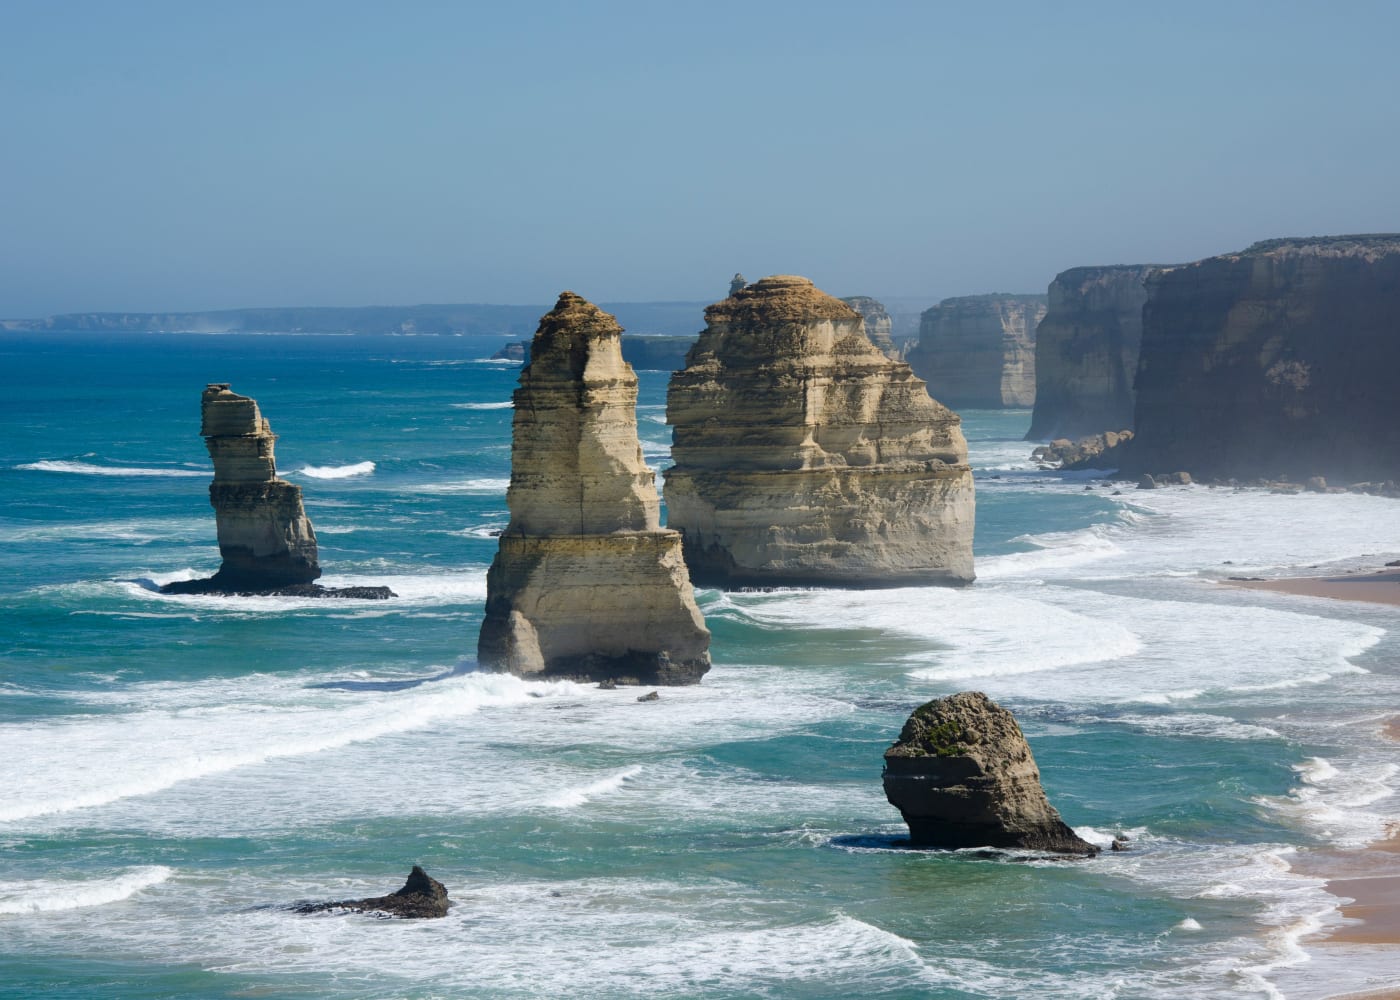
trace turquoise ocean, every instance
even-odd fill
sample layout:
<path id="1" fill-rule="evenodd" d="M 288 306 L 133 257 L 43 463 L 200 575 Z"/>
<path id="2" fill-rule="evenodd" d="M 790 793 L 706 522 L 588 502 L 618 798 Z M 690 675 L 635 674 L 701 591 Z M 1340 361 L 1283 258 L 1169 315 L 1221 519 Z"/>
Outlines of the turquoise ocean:
<path id="1" fill-rule="evenodd" d="M 1400 704 L 1398 610 L 1233 589 L 1223 579 L 1369 566 L 1400 556 L 1396 502 L 1359 495 L 1282 495 L 1199 486 L 1144 492 L 1030 464 L 1027 410 L 963 414 L 977 481 L 977 584 L 966 589 L 699 591 L 716 665 L 702 683 L 638 704 L 637 693 L 477 672 L 473 659 L 496 532 L 506 524 L 512 394 L 520 365 L 487 360 L 503 338 L 132 335 L 0 335 L 0 998 L 443 998 L 469 997 L 1076 998 L 1321 997 L 1386 973 L 1385 954 L 1316 940 L 1340 919 L 1337 900 L 1297 862 L 1322 852 L 1356 860 L 1400 813 L 1400 753 L 1379 731 Z M 1097 843 L 1124 832 L 1134 849 L 1081 862 L 909 850 L 880 786 L 881 756 L 915 705 L 960 689 L 982 689 L 1018 714 L 1053 800 L 1070 824 Z M 161 596 L 156 586 L 218 568 L 207 456 L 198 434 L 200 390 L 213 380 L 255 397 L 278 435 L 278 471 L 303 489 L 329 585 L 389 584 L 392 602 Z M 456 905 L 445 920 L 421 922 L 287 912 L 292 902 L 376 895 L 397 888 L 415 862 L 448 885 Z M 668 464 L 664 372 L 640 372 L 639 430 L 649 463 Z"/>

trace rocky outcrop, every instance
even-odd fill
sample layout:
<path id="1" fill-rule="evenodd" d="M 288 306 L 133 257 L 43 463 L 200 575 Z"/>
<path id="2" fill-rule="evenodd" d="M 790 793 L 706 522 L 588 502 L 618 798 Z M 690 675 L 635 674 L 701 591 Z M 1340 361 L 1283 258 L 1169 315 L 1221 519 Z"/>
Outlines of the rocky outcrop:
<path id="1" fill-rule="evenodd" d="M 721 586 L 788 585 L 887 586 L 934 583 L 963 584 L 972 581 L 973 484 L 958 416 L 932 398 L 907 364 L 888 360 L 865 335 L 860 314 L 799 276 L 762 278 L 705 311 L 707 324 L 682 370 L 671 377 L 666 416 L 673 429 L 673 467 L 666 471 L 667 520 L 684 534 L 686 560 L 695 582 Z"/>
<path id="2" fill-rule="evenodd" d="M 1062 437 L 1073 438 L 1133 425 L 1134 381 L 1142 335 L 1142 309 L 1147 297 L 1146 279 L 1159 268 L 1149 265 L 1078 267 L 1060 273 L 1048 287 L 1048 308 L 1039 326 L 1036 338 L 1034 414 L 1027 441 Z"/>
<path id="3" fill-rule="evenodd" d="M 1127 448 L 1134 437 L 1132 430 L 1123 429 L 1085 437 L 1076 441 L 1060 438 L 1034 449 L 1030 456 L 1032 460 L 1049 465 L 1055 465 L 1065 471 L 1075 471 L 1091 469 L 1106 470 L 1115 470 L 1123 463 Z"/>
<path id="4" fill-rule="evenodd" d="M 571 292 L 565 292 L 539 325 L 514 400 L 511 484 L 507 496 L 511 517 L 488 575 L 486 610 L 477 648 L 481 665 L 525 676 L 651 684 L 694 684 L 709 669 L 708 636 L 686 572 L 679 533 L 661 527 L 653 472 L 644 465 L 636 427 L 637 377 L 621 356 L 621 329 L 613 317 Z"/>
<path id="5" fill-rule="evenodd" d="M 900 360 L 900 353 L 892 338 L 893 321 L 882 303 L 868 296 L 852 296 L 841 299 L 860 314 L 865 322 L 865 332 L 873 344 L 892 360 Z"/>
<path id="6" fill-rule="evenodd" d="M 1148 279 L 1141 353 L 1137 376 L 1136 435 L 1124 473 L 1185 469 L 1197 479 L 1264 477 L 1302 482 L 1315 475 L 1337 482 L 1395 479 L 1400 472 L 1400 392 L 1396 392 L 1396 371 L 1400 369 L 1400 234 L 1271 240 L 1234 253 L 1160 271 Z"/>
<path id="7" fill-rule="evenodd" d="M 209 383 L 202 395 L 202 433 L 215 468 L 209 494 L 214 509 L 222 564 L 213 578 L 170 583 L 161 588 L 163 593 L 182 594 L 219 593 L 291 594 L 299 596 L 386 598 L 394 595 L 386 588 L 325 588 L 311 582 L 321 576 L 315 533 L 303 507 L 300 488 L 277 477 L 274 452 L 276 438 L 254 399 L 232 392 L 228 383 Z"/>
<path id="8" fill-rule="evenodd" d="M 404 887 L 386 896 L 344 901 L 299 904 L 293 908 L 294 912 L 308 914 L 335 910 L 370 913 L 377 915 L 410 919 L 440 918 L 446 916 L 451 904 L 444 884 L 431 877 L 418 865 L 414 865 Z"/>
<path id="9" fill-rule="evenodd" d="M 1045 295 L 994 295 L 948 298 L 921 314 L 919 341 L 905 356 L 916 374 L 927 381 L 930 394 L 954 409 L 1030 407 L 1035 403 L 1036 328 L 1046 311 Z"/>
<path id="10" fill-rule="evenodd" d="M 887 799 L 902 813 L 915 846 L 957 849 L 972 847 L 1018 848 L 1091 856 L 1099 851 L 1068 828 L 1045 795 L 1032 753 L 1012 714 L 980 692 L 965 692 L 928 702 L 914 711 L 904 726 L 897 741 L 885 754 L 883 780 Z"/>

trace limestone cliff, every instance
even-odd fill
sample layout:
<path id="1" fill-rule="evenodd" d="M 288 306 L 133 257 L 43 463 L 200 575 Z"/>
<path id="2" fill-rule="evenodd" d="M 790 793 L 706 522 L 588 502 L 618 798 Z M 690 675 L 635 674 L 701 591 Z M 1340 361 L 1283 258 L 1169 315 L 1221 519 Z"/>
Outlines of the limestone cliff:
<path id="1" fill-rule="evenodd" d="M 1035 369 L 1036 388 L 1032 424 L 1026 439 L 1074 438 L 1133 426 L 1134 382 L 1142 333 L 1142 309 L 1147 297 L 1146 278 L 1157 269 L 1147 265 L 1072 268 L 1056 276 L 1048 288 L 1048 308 L 1037 331 Z"/>
<path id="2" fill-rule="evenodd" d="M 666 416 L 673 429 L 673 467 L 666 471 L 667 520 L 684 534 L 686 559 L 694 581 L 724 586 L 769 585 L 896 586 L 919 583 L 964 584 L 972 580 L 973 484 L 958 416 L 932 398 L 907 364 L 888 360 L 865 336 L 861 315 L 801 277 L 777 276 L 760 280 L 705 310 L 707 324 L 682 370 L 671 377 Z"/>
<path id="3" fill-rule="evenodd" d="M 1314 475 L 1341 482 L 1400 478 L 1400 395 L 1395 384 L 1400 364 L 1400 234 L 1270 240 L 1239 252 L 1161 271 L 1148 279 L 1142 345 L 1137 376 L 1136 435 L 1122 470 L 1136 474 L 1183 469 L 1199 479 L 1275 477 L 1301 482 Z"/>
<path id="4" fill-rule="evenodd" d="M 916 374 L 927 381 L 930 394 L 954 409 L 1028 407 L 1035 403 L 1036 328 L 1046 311 L 1045 295 L 994 295 L 948 298 L 922 313 L 918 343 L 905 356 Z"/>
<path id="5" fill-rule="evenodd" d="M 888 357 L 894 360 L 900 360 L 899 351 L 892 338 L 893 321 L 882 303 L 868 296 L 852 296 L 841 299 L 862 316 L 865 323 L 865 331 L 870 340 Z"/>
<path id="6" fill-rule="evenodd" d="M 1099 849 L 1081 839 L 1065 823 L 1045 795 L 1030 748 L 1011 713 L 980 692 L 964 692 L 923 704 L 907 720 L 896 743 L 886 752 L 883 780 L 887 798 L 904 816 L 914 845 L 955 849 L 984 846 L 1094 855 Z"/>
<path id="7" fill-rule="evenodd" d="M 636 427 L 637 377 L 621 356 L 621 330 L 614 318 L 570 291 L 540 321 L 514 400 L 511 484 L 507 496 L 511 517 L 488 575 L 486 611 L 477 645 L 481 665 L 526 676 L 659 684 L 695 683 L 709 667 L 708 636 L 682 560 L 681 535 L 661 527 L 654 475 L 644 464 Z"/>

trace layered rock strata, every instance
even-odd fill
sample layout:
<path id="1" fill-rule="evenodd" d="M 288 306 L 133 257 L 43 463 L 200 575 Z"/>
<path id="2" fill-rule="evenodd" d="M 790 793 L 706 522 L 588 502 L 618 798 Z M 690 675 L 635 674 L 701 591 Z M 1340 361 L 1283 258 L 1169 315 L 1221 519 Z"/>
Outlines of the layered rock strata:
<path id="1" fill-rule="evenodd" d="M 1025 439 L 1074 438 L 1132 425 L 1135 395 L 1133 387 L 1142 335 L 1142 309 L 1147 297 L 1146 279 L 1159 268 L 1147 265 L 1072 268 L 1056 276 L 1048 287 L 1048 308 L 1037 330 L 1035 349 L 1035 395 L 1032 425 Z"/>
<path id="2" fill-rule="evenodd" d="M 276 438 L 254 399 L 234 393 L 227 383 L 209 383 L 201 398 L 202 432 L 214 466 L 214 478 L 209 490 L 210 502 L 216 513 L 216 530 L 223 565 L 211 579 L 173 582 L 161 588 L 164 593 L 267 593 L 381 599 L 394 595 L 383 587 L 325 588 L 312 582 L 321 576 L 315 533 L 303 507 L 301 489 L 277 476 L 274 449 Z"/>
<path id="3" fill-rule="evenodd" d="M 1045 295 L 983 295 L 948 298 L 922 313 L 918 343 L 905 354 L 915 373 L 927 381 L 930 394 L 955 409 L 1029 407 L 1035 403 L 1036 330 L 1047 309 Z"/>
<path id="4" fill-rule="evenodd" d="M 1339 482 L 1400 478 L 1400 394 L 1394 385 L 1400 365 L 1400 233 L 1270 240 L 1246 250 L 1160 271 L 1148 279 L 1142 344 L 1137 375 L 1136 436 L 1122 472 L 1136 474 L 1184 468 L 1199 480 L 1260 477 L 1302 482 L 1315 475 Z"/>
<path id="5" fill-rule="evenodd" d="M 707 326 L 668 390 L 667 418 L 673 429 L 673 467 L 665 471 L 668 522 L 684 534 L 686 559 L 694 582 L 721 586 L 820 585 L 875 587 L 933 583 L 964 584 L 972 581 L 973 483 L 958 415 L 934 400 L 907 364 L 887 359 L 865 335 L 860 314 L 799 276 L 764 277 L 705 310 Z"/>
<path id="6" fill-rule="evenodd" d="M 419 865 L 414 865 L 404 887 L 388 895 L 355 900 L 303 904 L 293 907 L 294 912 L 306 914 L 336 910 L 367 913 L 409 919 L 425 919 L 445 917 L 451 904 L 445 886 L 430 876 Z"/>
<path id="7" fill-rule="evenodd" d="M 900 353 L 893 340 L 893 321 L 882 303 L 875 299 L 867 296 L 852 296 L 841 299 L 862 316 L 865 323 L 865 332 L 873 344 L 892 360 L 900 360 Z"/>
<path id="8" fill-rule="evenodd" d="M 514 397 L 512 472 L 507 501 L 512 515 L 488 574 L 486 610 L 477 648 L 481 665 L 526 676 L 650 684 L 694 684 L 709 669 L 709 634 L 696 604 L 684 564 L 680 533 L 661 528 L 653 472 L 644 465 L 636 427 L 637 378 L 620 353 L 621 330 L 614 318 L 570 291 L 541 321 Z"/>
<path id="9" fill-rule="evenodd" d="M 883 780 L 886 797 L 902 814 L 915 846 L 954 849 L 976 847 L 1016 848 L 1091 856 L 1099 851 L 1068 828 L 1045 795 L 1031 750 L 1011 713 L 980 692 L 965 692 L 928 702 L 914 711 L 904 726 L 896 743 L 885 753 Z"/>

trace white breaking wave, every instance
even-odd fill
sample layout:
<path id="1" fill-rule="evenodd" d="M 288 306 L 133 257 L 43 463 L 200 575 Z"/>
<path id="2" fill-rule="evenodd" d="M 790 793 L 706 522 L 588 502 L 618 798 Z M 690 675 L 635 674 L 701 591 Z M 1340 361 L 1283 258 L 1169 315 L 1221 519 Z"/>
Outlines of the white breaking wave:
<path id="1" fill-rule="evenodd" d="M 641 766 L 633 765 L 601 779 L 578 788 L 567 789 L 548 800 L 545 804 L 552 808 L 571 808 L 583 805 L 596 797 L 621 788 L 624 783 L 641 772 Z"/>
<path id="2" fill-rule="evenodd" d="M 363 476 L 372 474 L 376 468 L 376 463 L 371 460 L 342 466 L 331 466 L 321 467 L 309 465 L 295 471 L 299 474 L 317 479 L 332 480 Z"/>
<path id="3" fill-rule="evenodd" d="M 165 469 L 161 468 L 100 466 L 84 462 L 56 460 L 42 460 L 15 466 L 19 470 L 88 475 L 132 477 L 185 477 L 206 478 L 212 475 L 212 470 L 197 471 L 186 469 Z"/>
<path id="4" fill-rule="evenodd" d="M 510 485 L 510 478 L 478 478 L 451 482 L 423 484 L 409 489 L 414 492 L 433 494 L 449 494 L 458 493 L 481 494 L 504 493 Z"/>
<path id="5" fill-rule="evenodd" d="M 108 879 L 72 880 L 53 880 L 49 879 L 11 882 L 0 882 L 0 915 L 63 911 L 103 905 L 127 899 L 139 892 L 170 879 L 173 870 L 164 866 L 143 866 Z"/>
<path id="6" fill-rule="evenodd" d="M 148 692 L 126 691 L 128 700 L 149 694 L 155 704 L 132 712 L 10 726 L 0 729 L 0 759 L 25 762 L 12 770 L 0 815 L 0 824 L 92 808 L 169 789 L 176 785 L 281 759 L 317 754 L 471 715 L 483 708 L 525 704 L 532 698 L 570 694 L 576 687 L 563 683 L 527 682 L 507 674 L 470 674 L 396 691 L 304 691 L 295 682 L 255 677 L 237 683 L 243 694 L 231 703 L 226 690 L 218 703 L 172 709 L 161 705 L 162 697 L 187 698 L 204 687 L 151 685 Z"/>
<path id="7" fill-rule="evenodd" d="M 514 407 L 513 401 L 498 401 L 496 402 L 483 402 L 457 403 L 449 404 L 452 408 L 472 410 L 490 410 L 509 409 Z"/>

